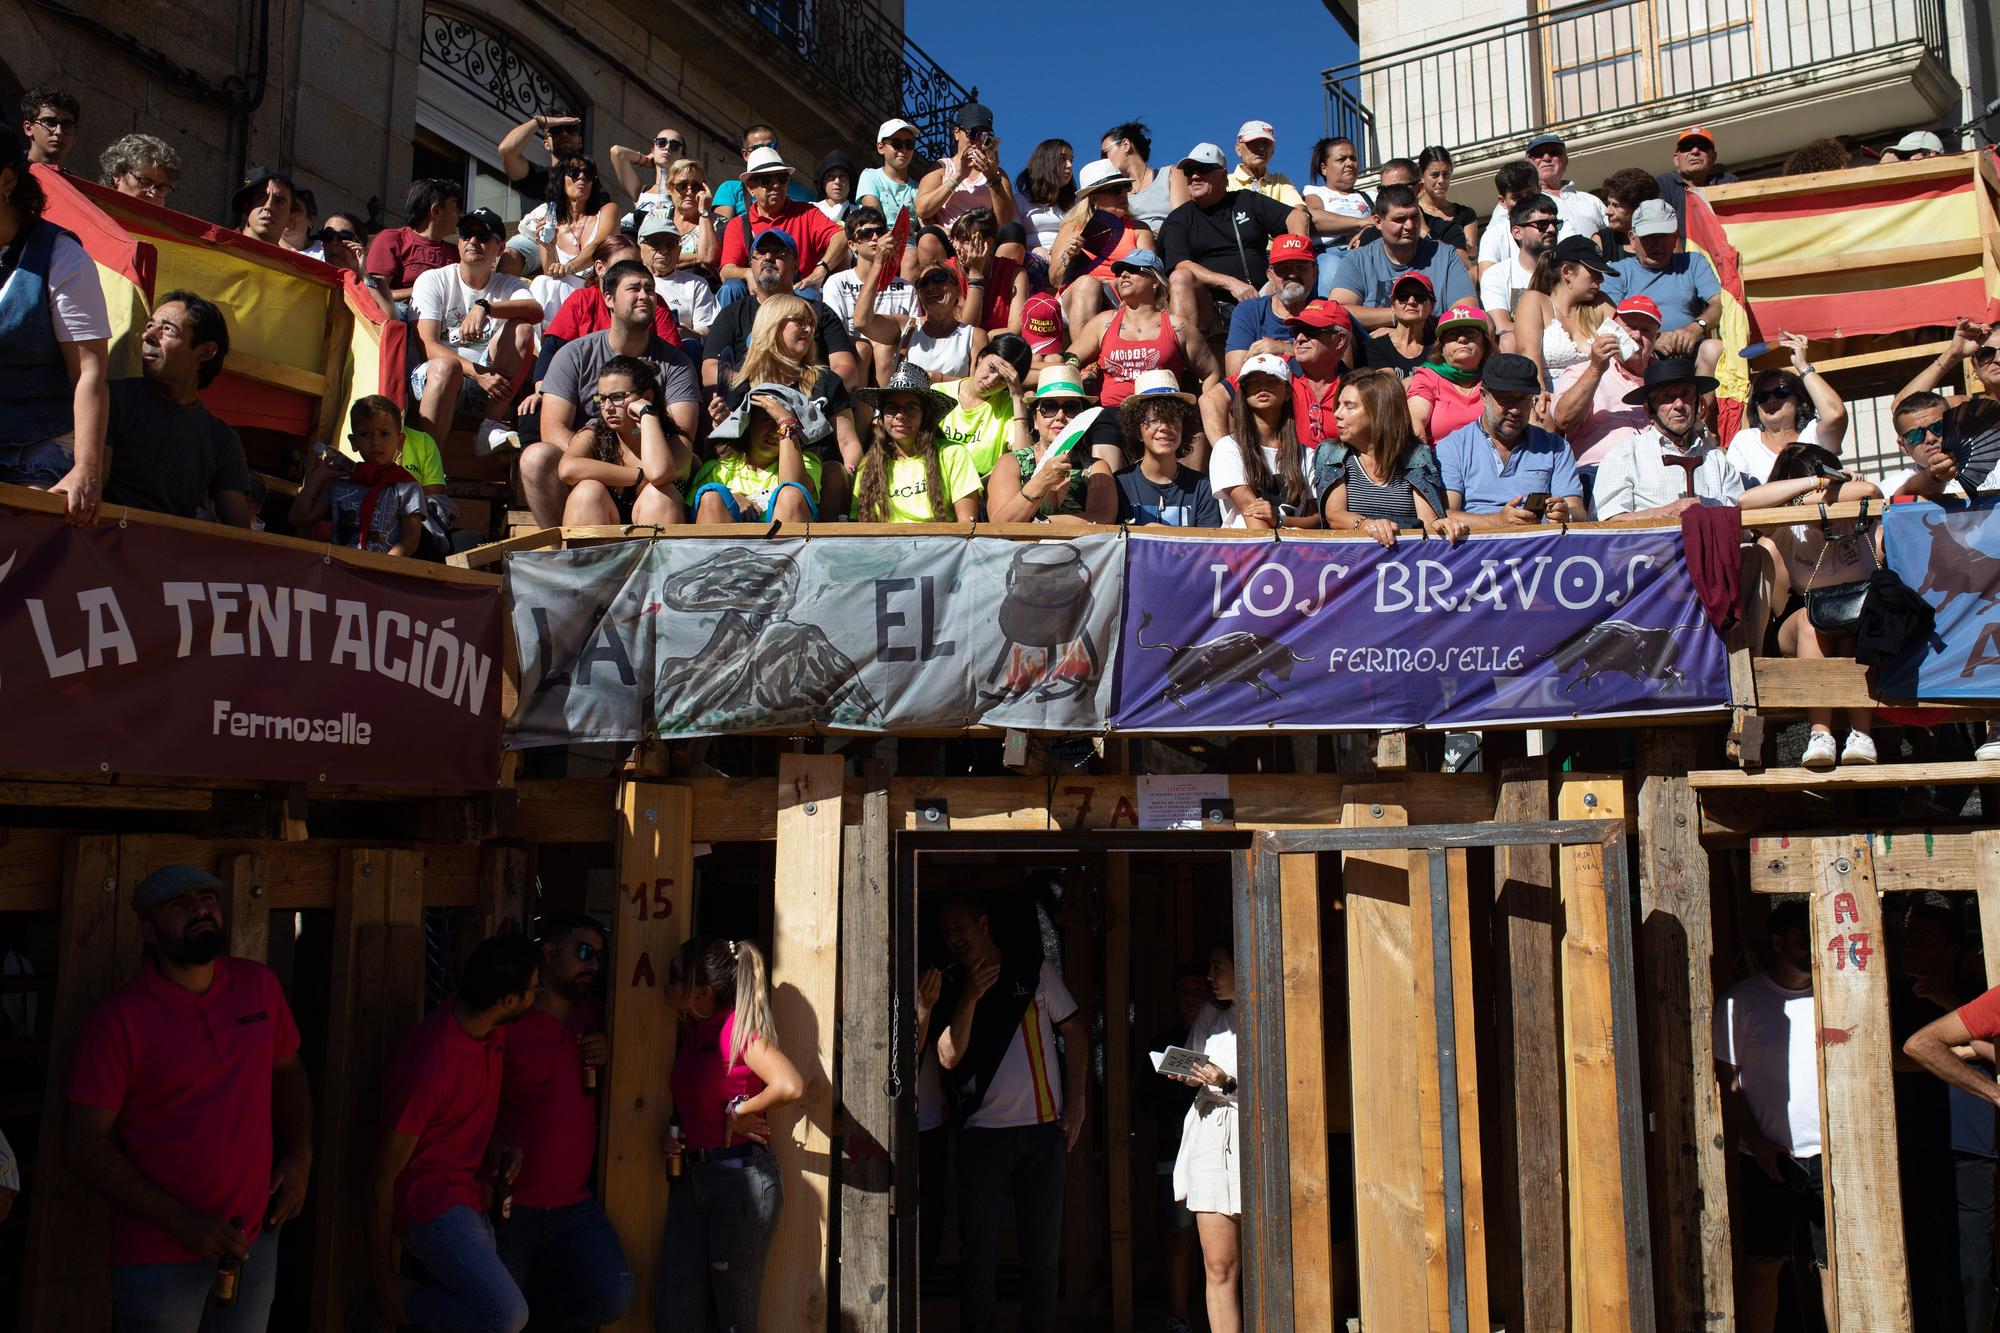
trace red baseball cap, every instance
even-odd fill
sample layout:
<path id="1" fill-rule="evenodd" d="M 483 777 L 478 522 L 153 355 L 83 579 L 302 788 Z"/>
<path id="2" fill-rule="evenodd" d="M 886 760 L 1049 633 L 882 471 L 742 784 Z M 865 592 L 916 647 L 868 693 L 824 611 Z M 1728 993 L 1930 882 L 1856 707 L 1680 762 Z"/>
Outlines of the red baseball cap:
<path id="1" fill-rule="evenodd" d="M 1662 322 L 1661 315 L 1656 303 L 1648 296 L 1642 294 L 1630 296 L 1616 306 L 1617 315 L 1637 316 L 1650 320 L 1657 329 Z"/>
<path id="2" fill-rule="evenodd" d="M 1063 316 L 1059 299 L 1052 294 L 1044 292 L 1029 297 L 1022 306 L 1022 335 L 1033 355 L 1044 355 L 1060 351 L 1063 346 Z"/>
<path id="3" fill-rule="evenodd" d="M 1413 270 L 1397 276 L 1392 283 L 1390 289 L 1392 297 L 1396 289 L 1408 282 L 1414 282 L 1420 284 L 1435 299 L 1435 287 L 1431 279 L 1424 273 Z"/>
<path id="4" fill-rule="evenodd" d="M 1269 263 L 1273 265 L 1285 262 L 1316 262 L 1316 251 L 1312 240 L 1308 237 L 1287 233 L 1274 238 L 1269 248 Z"/>
<path id="5" fill-rule="evenodd" d="M 1353 322 L 1349 313 L 1341 303 L 1325 299 L 1316 299 L 1305 305 L 1298 314 L 1285 320 L 1286 326 L 1295 328 L 1300 326 L 1324 329 L 1336 327 L 1352 333 Z"/>

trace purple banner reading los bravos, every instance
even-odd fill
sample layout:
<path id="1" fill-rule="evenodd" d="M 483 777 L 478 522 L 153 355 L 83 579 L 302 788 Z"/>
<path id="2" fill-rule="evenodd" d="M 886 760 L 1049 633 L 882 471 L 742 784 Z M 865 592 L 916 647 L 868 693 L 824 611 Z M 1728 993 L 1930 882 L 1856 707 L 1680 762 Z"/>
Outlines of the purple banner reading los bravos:
<path id="1" fill-rule="evenodd" d="M 1135 536 L 1130 539 L 1114 727 L 1149 731 L 1457 727 L 1708 710 L 1728 702 L 1726 653 L 1690 582 L 1679 530 L 1579 531 L 1477 537 L 1455 548 L 1440 540 L 1403 541 L 1388 549 L 1363 541 L 1184 540 Z"/>

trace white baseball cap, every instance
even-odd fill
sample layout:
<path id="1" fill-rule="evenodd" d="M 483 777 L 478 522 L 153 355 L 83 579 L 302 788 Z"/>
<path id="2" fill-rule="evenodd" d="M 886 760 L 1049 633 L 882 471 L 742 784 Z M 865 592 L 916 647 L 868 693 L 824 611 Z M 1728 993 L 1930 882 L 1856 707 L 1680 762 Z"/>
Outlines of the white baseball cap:
<path id="1" fill-rule="evenodd" d="M 1675 210 L 1663 200 L 1653 199 L 1644 201 L 1633 210 L 1628 229 L 1633 238 L 1651 235 L 1678 234 L 1680 221 Z"/>
<path id="2" fill-rule="evenodd" d="M 1179 165 L 1184 166 L 1196 164 L 1204 168 L 1225 168 L 1227 163 L 1220 148 L 1215 144 L 1202 141 L 1189 150 L 1180 160 Z"/>
<path id="3" fill-rule="evenodd" d="M 917 127 L 907 120 L 899 118 L 893 118 L 884 122 L 878 130 L 877 142 L 887 141 L 900 131 L 909 131 L 913 134 L 918 133 Z"/>
<path id="4" fill-rule="evenodd" d="M 1108 160 L 1100 159 L 1085 164 L 1079 171 L 1076 193 L 1079 197 L 1107 188 L 1129 188 L 1133 182 L 1129 177 Z"/>
<path id="5" fill-rule="evenodd" d="M 1899 153 L 1928 152 L 1942 155 L 1945 150 L 1940 136 L 1931 131 L 1914 131 L 1906 135 L 1893 146 L 1893 150 Z"/>
<path id="6" fill-rule="evenodd" d="M 1259 374 L 1271 376 L 1286 384 L 1291 383 L 1292 371 L 1286 359 L 1271 353 L 1262 353 L 1246 358 L 1236 376 L 1239 387 L 1250 375 Z"/>
<path id="7" fill-rule="evenodd" d="M 1250 120 L 1243 123 L 1238 132 L 1238 139 L 1249 142 L 1261 140 L 1275 140 L 1275 133 L 1271 123 L 1259 120 Z"/>
<path id="8" fill-rule="evenodd" d="M 794 171 L 783 159 L 778 149 L 769 145 L 762 145 L 753 149 L 746 161 L 746 166 L 740 178 L 747 180 L 756 176 L 780 172 L 790 174 Z"/>

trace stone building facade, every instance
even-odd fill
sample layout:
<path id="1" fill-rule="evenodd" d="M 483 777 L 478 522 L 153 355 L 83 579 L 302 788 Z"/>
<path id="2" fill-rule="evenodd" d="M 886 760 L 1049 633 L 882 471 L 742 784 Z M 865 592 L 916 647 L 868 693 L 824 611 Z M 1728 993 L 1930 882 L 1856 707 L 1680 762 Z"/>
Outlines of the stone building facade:
<path id="1" fill-rule="evenodd" d="M 661 127 L 679 128 L 714 184 L 741 171 L 741 131 L 752 121 L 773 124 L 788 160 L 808 171 L 834 147 L 868 161 L 875 128 L 889 114 L 904 114 L 926 130 L 926 148 L 966 93 L 901 33 L 902 0 L 725 0 L 372 0 L 0 0 L 0 93 L 10 111 L 21 89 L 49 82 L 72 91 L 84 108 L 72 170 L 95 177 L 98 154 L 113 140 L 135 129 L 157 134 L 178 148 L 186 164 L 174 207 L 220 221 L 233 185 L 254 165 L 282 165 L 327 209 L 348 208 L 395 222 L 413 175 L 464 173 L 471 199 L 517 217 L 522 202 L 504 187 L 495 145 L 508 128 L 538 111 L 582 115 L 588 149 L 609 177 L 607 149 L 614 143 L 643 148 Z"/>

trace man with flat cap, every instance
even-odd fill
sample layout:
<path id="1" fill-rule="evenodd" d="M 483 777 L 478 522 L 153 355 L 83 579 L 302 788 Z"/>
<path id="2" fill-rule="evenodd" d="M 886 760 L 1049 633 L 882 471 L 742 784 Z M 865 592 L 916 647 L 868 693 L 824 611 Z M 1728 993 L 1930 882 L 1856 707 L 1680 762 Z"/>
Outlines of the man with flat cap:
<path id="1" fill-rule="evenodd" d="M 65 1162 L 113 1205 L 111 1293 L 115 1326 L 123 1333 L 263 1333 L 275 1290 L 278 1227 L 301 1211 L 312 1166 L 311 1093 L 299 1052 L 300 1037 L 276 975 L 260 962 L 227 956 L 218 879 L 195 866 L 167 865 L 144 877 L 132 893 L 146 954 L 138 976 L 97 1005 L 81 1034 L 69 1096 Z M 218 1265 L 227 1257 L 241 1264 L 233 1307 L 214 1303 Z"/>

